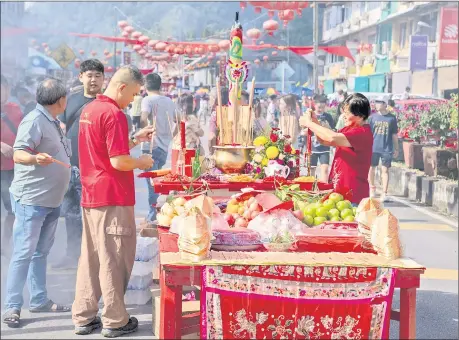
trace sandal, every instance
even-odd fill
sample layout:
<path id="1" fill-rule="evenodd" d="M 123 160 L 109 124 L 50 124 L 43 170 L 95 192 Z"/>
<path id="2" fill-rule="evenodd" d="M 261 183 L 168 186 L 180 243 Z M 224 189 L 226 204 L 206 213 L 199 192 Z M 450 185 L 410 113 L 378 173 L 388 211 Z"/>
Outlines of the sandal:
<path id="1" fill-rule="evenodd" d="M 3 318 L 3 322 L 9 326 L 10 327 L 14 328 L 18 328 L 20 325 L 20 310 L 16 309 L 11 309 L 4 314 Z"/>
<path id="2" fill-rule="evenodd" d="M 55 303 L 51 300 L 48 301 L 48 302 L 36 308 L 31 308 L 28 310 L 32 313 L 51 313 L 70 312 L 71 308 L 66 306 L 60 305 Z"/>

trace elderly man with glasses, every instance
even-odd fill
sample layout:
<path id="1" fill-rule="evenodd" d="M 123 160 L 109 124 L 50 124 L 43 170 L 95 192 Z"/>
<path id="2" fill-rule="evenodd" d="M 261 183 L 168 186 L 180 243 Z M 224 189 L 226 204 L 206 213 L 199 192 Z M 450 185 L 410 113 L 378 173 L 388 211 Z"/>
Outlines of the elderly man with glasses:
<path id="1" fill-rule="evenodd" d="M 68 187 L 71 173 L 70 164 L 71 148 L 60 127 L 60 123 L 57 116 L 63 113 L 67 103 L 65 86 L 61 81 L 50 78 L 40 83 L 37 89 L 37 107 L 25 117 L 19 126 L 17 136 L 14 145 L 14 178 L 10 189 L 12 206 L 16 217 L 13 232 L 13 252 L 9 268 L 7 280 L 7 294 L 5 303 L 6 311 L 2 321 L 12 327 L 19 326 L 21 309 L 23 304 L 23 289 L 27 280 L 30 294 L 29 312 L 69 312 L 70 308 L 55 303 L 47 297 L 46 280 L 47 257 L 54 242 L 55 234 L 60 214 L 60 207 Z"/>

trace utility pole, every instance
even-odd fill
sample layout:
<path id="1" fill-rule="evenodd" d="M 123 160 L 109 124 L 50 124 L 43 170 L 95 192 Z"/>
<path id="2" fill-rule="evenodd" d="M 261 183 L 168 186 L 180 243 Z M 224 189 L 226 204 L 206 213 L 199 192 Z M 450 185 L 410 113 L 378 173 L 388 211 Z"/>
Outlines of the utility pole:
<path id="1" fill-rule="evenodd" d="M 313 13 L 313 47 L 314 51 L 313 70 L 313 77 L 314 93 L 318 94 L 319 93 L 318 88 L 318 57 L 319 35 L 319 2 L 315 2 L 314 4 Z"/>

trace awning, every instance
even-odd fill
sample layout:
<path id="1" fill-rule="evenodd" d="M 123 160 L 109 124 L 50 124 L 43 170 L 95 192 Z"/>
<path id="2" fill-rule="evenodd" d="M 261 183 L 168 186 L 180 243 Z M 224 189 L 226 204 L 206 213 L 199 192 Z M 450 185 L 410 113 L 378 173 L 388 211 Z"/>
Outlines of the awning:
<path id="1" fill-rule="evenodd" d="M 434 69 L 428 69 L 428 70 L 413 72 L 412 77 L 412 85 L 411 92 L 414 94 L 423 95 L 427 95 L 429 96 L 433 94 L 433 81 Z M 457 80 L 457 73 L 455 73 L 456 77 Z"/>

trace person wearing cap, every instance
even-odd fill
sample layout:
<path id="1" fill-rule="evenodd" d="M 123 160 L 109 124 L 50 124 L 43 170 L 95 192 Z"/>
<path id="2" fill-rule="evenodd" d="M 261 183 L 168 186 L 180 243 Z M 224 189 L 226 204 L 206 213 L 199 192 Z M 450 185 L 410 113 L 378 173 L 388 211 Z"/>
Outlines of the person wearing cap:
<path id="1" fill-rule="evenodd" d="M 376 188 L 375 185 L 375 169 L 379 164 L 381 159 L 382 170 L 381 173 L 383 191 L 380 200 L 383 202 L 388 201 L 387 196 L 389 177 L 389 170 L 393 158 L 398 156 L 398 129 L 397 120 L 395 116 L 387 110 L 387 100 L 383 98 L 375 100 L 377 113 L 370 116 L 368 121 L 370 125 L 373 135 L 373 152 L 371 166 L 369 173 L 370 193 L 370 197 L 375 197 Z"/>

